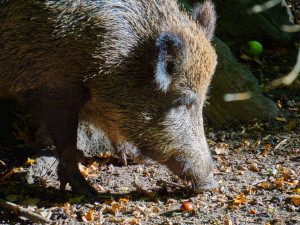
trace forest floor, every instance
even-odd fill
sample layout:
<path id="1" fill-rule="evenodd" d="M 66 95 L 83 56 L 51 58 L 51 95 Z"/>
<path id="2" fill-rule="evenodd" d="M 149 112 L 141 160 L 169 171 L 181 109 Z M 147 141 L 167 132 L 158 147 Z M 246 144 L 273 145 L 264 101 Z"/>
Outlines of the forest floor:
<path id="1" fill-rule="evenodd" d="M 84 196 L 77 196 L 68 191 L 63 197 L 58 190 L 59 185 L 55 171 L 56 160 L 51 155 L 51 149 L 45 152 L 51 156 L 40 157 L 34 161 L 29 160 L 21 166 L 15 166 L 1 161 L 1 177 L 0 196 L 7 201 L 18 204 L 13 211 L 0 209 L 0 223 L 7 224 L 27 224 L 31 223 L 26 216 L 16 216 L 19 206 L 50 220 L 54 223 L 68 223 L 91 222 L 98 224 L 249 224 L 300 224 L 300 118 L 299 109 L 300 105 L 299 86 L 299 79 L 291 86 L 265 90 L 273 99 L 281 110 L 281 115 L 276 119 L 269 121 L 259 121 L 255 119 L 244 123 L 233 124 L 217 129 L 207 126 L 206 131 L 207 140 L 212 152 L 214 163 L 214 175 L 219 184 L 218 188 L 198 194 L 192 193 L 189 189 L 189 184 L 183 182 L 164 167 L 155 163 L 136 164 L 130 161 L 124 167 L 114 155 L 104 154 L 89 159 L 87 164 L 79 166 L 87 180 L 101 193 L 97 198 L 89 199 Z M 263 72 L 265 76 L 257 77 L 262 86 L 272 79 L 282 76 L 285 71 L 278 70 L 277 66 L 282 64 L 288 70 L 292 68 L 293 63 L 287 63 L 295 60 L 295 55 L 288 49 L 266 50 L 262 58 L 262 64 L 258 66 L 255 62 L 243 62 L 257 75 Z M 27 182 L 32 175 L 35 181 L 32 185 Z M 19 136 L 23 134 L 19 131 Z"/>
<path id="2" fill-rule="evenodd" d="M 206 127 L 206 136 L 213 155 L 214 167 L 214 175 L 219 184 L 218 188 L 198 194 L 192 193 L 189 189 L 189 184 L 182 181 L 164 167 L 153 162 L 138 164 L 129 161 L 127 166 L 122 165 L 117 158 L 109 154 L 103 154 L 88 160 L 86 165 L 80 165 L 81 171 L 87 179 L 100 193 L 98 197 L 91 199 L 73 194 L 69 190 L 63 197 L 58 189 L 59 183 L 56 176 L 55 169 L 57 162 L 51 155 L 51 150 L 47 151 L 50 155 L 33 160 L 28 159 L 23 165 L 8 163 L 13 158 L 16 163 L 23 154 L 14 155 L 13 152 L 7 153 L 5 160 L 0 161 L 0 198 L 18 205 L 9 210 L 4 210 L 2 201 L 0 201 L 0 224 L 29 224 L 34 223 L 30 216 L 18 216 L 20 207 L 41 216 L 35 220 L 39 223 L 49 219 L 52 224 L 77 223 L 91 222 L 97 224 L 221 224 L 229 225 L 237 224 L 300 224 L 300 115 L 299 111 L 300 103 L 300 82 L 299 77 L 291 86 L 272 89 L 265 89 L 266 94 L 273 99 L 281 110 L 281 114 L 278 118 L 268 121 L 259 121 L 255 119 L 240 124 L 229 124 L 225 127 L 219 128 Z M 263 88 L 272 80 L 284 75 L 291 70 L 296 59 L 298 45 L 289 49 L 266 49 L 261 57 L 262 65 L 255 62 L 243 62 L 254 74 Z M 15 126 L 15 139 L 25 142 L 19 145 L 24 146 L 28 138 L 21 128 Z M 294 5 L 299 19 L 299 6 L 296 0 Z M 27 183 L 32 177 L 36 181 L 31 184 Z"/>
<path id="3" fill-rule="evenodd" d="M 88 164 L 80 166 L 82 172 L 88 180 L 101 194 L 96 198 L 90 199 L 67 192 L 65 196 L 61 196 L 57 188 L 59 183 L 54 172 L 45 166 L 44 172 L 35 175 L 43 176 L 42 181 L 29 184 L 25 180 L 31 167 L 44 157 L 34 162 L 27 161 L 27 165 L 13 169 L 1 181 L 0 193 L 8 201 L 14 202 L 31 211 L 39 214 L 55 223 L 68 223 L 91 222 L 98 224 L 294 224 L 300 224 L 300 137 L 299 114 L 293 112 L 292 116 L 279 118 L 269 122 L 261 122 L 253 120 L 246 123 L 227 127 L 221 130 L 208 129 L 207 134 L 209 144 L 212 151 L 214 162 L 214 175 L 219 184 L 218 188 L 198 194 L 194 194 L 187 188 L 189 184 L 183 182 L 171 173 L 165 167 L 155 163 L 137 164 L 129 162 L 127 166 L 121 165 L 117 159 L 109 154 L 90 159 Z M 12 212 L 0 209 L 0 223 L 7 224 L 15 223 L 22 224 L 31 223 L 26 217 L 17 217 Z M 184 202 L 190 202 L 187 207 L 188 211 L 182 211 Z M 51 166 L 55 159 L 50 156 L 47 161 Z"/>

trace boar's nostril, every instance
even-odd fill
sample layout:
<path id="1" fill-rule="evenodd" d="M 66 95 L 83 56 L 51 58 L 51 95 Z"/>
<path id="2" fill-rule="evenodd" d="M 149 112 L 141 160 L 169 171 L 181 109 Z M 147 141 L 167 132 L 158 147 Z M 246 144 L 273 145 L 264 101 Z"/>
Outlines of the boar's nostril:
<path id="1" fill-rule="evenodd" d="M 212 177 L 211 176 L 211 180 L 207 183 L 204 185 L 197 186 L 197 185 L 193 187 L 195 193 L 200 193 L 204 191 L 213 189 L 218 187 L 218 182 Z"/>

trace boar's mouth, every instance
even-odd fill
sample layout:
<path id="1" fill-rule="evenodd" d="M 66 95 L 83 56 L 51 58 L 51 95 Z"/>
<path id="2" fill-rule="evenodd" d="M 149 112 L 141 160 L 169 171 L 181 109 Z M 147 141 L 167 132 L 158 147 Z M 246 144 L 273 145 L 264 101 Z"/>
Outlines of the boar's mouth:
<path id="1" fill-rule="evenodd" d="M 204 165 L 199 167 L 197 166 L 193 167 L 193 164 L 186 166 L 190 163 L 185 159 L 181 159 L 176 153 L 176 155 L 172 155 L 165 163 L 166 166 L 175 174 L 182 179 L 186 181 L 190 181 L 192 185 L 192 188 L 194 192 L 199 193 L 203 191 L 212 189 L 217 187 L 218 185 L 217 181 L 213 178 L 212 169 L 212 162 L 207 162 L 207 165 Z"/>

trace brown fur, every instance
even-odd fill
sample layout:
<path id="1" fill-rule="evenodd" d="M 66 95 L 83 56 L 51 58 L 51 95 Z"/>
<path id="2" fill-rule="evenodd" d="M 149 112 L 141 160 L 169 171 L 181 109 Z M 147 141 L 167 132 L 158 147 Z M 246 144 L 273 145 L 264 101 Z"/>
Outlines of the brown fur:
<path id="1" fill-rule="evenodd" d="M 192 181 L 196 190 L 212 182 L 212 164 L 203 129 L 202 109 L 206 94 L 216 63 L 216 54 L 209 41 L 212 37 L 215 24 L 215 16 L 212 3 L 207 1 L 194 12 L 194 19 L 186 13 L 179 10 L 178 3 L 174 0 L 129 0 L 67 1 L 7 0 L 0 0 L 1 37 L 0 44 L 3 48 L 0 54 L 0 95 L 12 95 L 24 102 L 37 114 L 41 122 L 47 129 L 57 148 L 60 165 L 59 173 L 63 189 L 68 181 L 76 191 L 85 193 L 93 191 L 85 184 L 81 177 L 78 182 L 74 176 L 80 176 L 74 157 L 76 140 L 74 134 L 78 121 L 78 115 L 87 119 L 105 132 L 114 146 L 120 146 L 127 141 L 137 147 L 142 154 L 166 165 L 179 176 Z"/>

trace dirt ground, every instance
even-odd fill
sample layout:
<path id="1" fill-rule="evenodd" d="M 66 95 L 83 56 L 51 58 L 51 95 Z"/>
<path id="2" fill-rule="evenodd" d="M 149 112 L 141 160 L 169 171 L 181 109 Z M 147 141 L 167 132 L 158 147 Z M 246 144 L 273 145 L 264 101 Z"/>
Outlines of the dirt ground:
<path id="1" fill-rule="evenodd" d="M 40 152 L 33 160 L 29 159 L 21 165 L 16 163 L 23 153 L 16 156 L 13 151 L 7 153 L 5 159 L 0 160 L 0 224 L 29 224 L 40 223 L 45 224 L 47 219 L 49 224 L 73 224 L 89 222 L 95 224 L 221 224 L 229 225 L 254 224 L 287 224 L 291 225 L 300 224 L 300 115 L 299 111 L 300 103 L 300 82 L 299 78 L 291 86 L 272 89 L 265 89 L 266 94 L 274 100 L 282 111 L 279 117 L 270 121 L 259 121 L 255 119 L 242 123 L 229 124 L 225 127 L 219 128 L 206 127 L 206 136 L 213 155 L 214 167 L 214 175 L 219 184 L 218 188 L 198 194 L 189 191 L 190 184 L 182 181 L 164 167 L 153 162 L 138 164 L 129 160 L 126 166 L 121 163 L 119 159 L 110 154 L 103 154 L 87 159 L 86 165 L 80 165 L 81 172 L 100 194 L 97 198 L 91 199 L 73 194 L 69 190 L 63 196 L 58 189 L 59 185 L 56 174 L 57 161 L 53 156 L 53 149 L 47 149 Z M 292 49 L 266 49 L 261 57 L 262 64 L 258 65 L 254 62 L 242 62 L 254 73 L 262 87 L 270 81 L 284 75 L 293 68 L 299 44 Z M 15 138 L 24 142 L 17 146 L 29 148 L 33 145 L 27 140 L 32 139 L 23 132 L 25 124 L 14 127 Z M 1 199 L 18 204 L 9 210 L 4 209 Z M 299 4 L 295 1 L 289 1 L 293 6 L 293 11 L 299 20 Z M 20 208 L 32 212 L 24 216 L 20 216 Z M 40 215 L 34 219 L 28 219 L 32 213 Z M 27 120 L 18 114 L 17 118 L 21 119 L 22 123 Z"/>
<path id="2" fill-rule="evenodd" d="M 45 150 L 40 158 L 29 166 L 20 167 L 13 172 L 11 177 L 1 185 L 0 193 L 6 195 L 6 199 L 17 203 L 22 206 L 47 218 L 51 219 L 52 223 L 66 223 L 93 222 L 97 224 L 300 224 L 300 198 L 300 158 L 299 154 L 300 146 L 300 137 L 299 114 L 294 113 L 290 121 L 296 120 L 297 126 L 286 127 L 282 121 L 260 122 L 254 120 L 247 123 L 233 126 L 217 131 L 211 129 L 207 130 L 208 141 L 212 151 L 215 164 L 214 174 L 219 183 L 219 188 L 196 195 L 189 191 L 189 184 L 183 182 L 171 173 L 164 167 L 152 162 L 144 164 L 135 164 L 129 161 L 128 166 L 122 166 L 118 159 L 109 154 L 88 160 L 87 166 L 80 165 L 81 170 L 86 177 L 101 194 L 96 199 L 87 199 L 83 196 L 76 196 L 68 192 L 63 198 L 57 189 L 59 185 L 55 172 L 55 160 L 51 155 L 51 150 Z M 11 212 L 0 209 L 0 223 L 7 224 L 15 223 L 20 224 L 27 224 L 31 222 L 24 217 L 17 217 Z M 29 185 L 26 181 L 26 173 L 35 168 L 36 175 L 42 177 L 41 181 Z M 188 211 L 181 211 L 181 205 L 186 201 L 192 203 L 192 209 Z M 43 167 L 33 165 L 45 165 Z"/>

